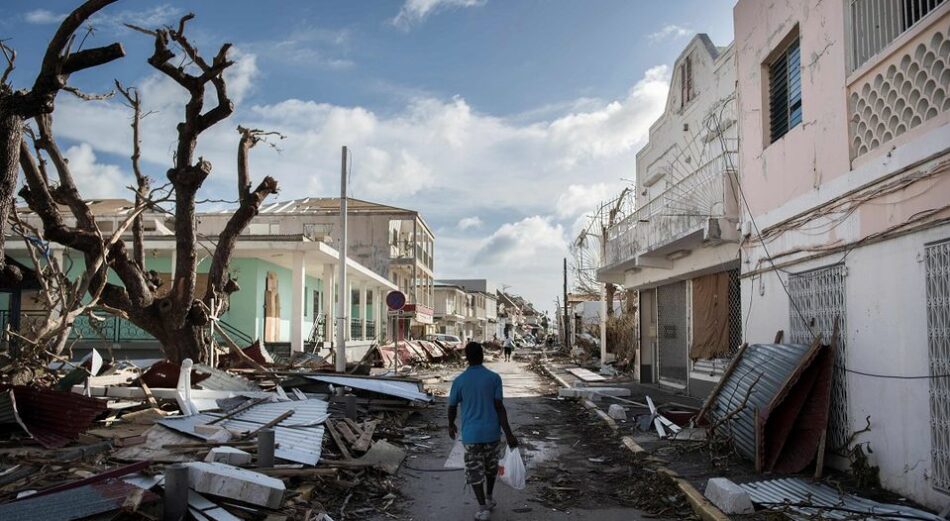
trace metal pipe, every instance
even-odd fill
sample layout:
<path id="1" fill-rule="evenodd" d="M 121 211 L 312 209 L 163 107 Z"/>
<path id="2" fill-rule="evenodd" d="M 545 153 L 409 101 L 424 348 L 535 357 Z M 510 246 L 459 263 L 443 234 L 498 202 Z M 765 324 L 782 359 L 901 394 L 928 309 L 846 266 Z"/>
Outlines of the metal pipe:
<path id="1" fill-rule="evenodd" d="M 348 316 L 346 305 L 348 299 L 347 274 L 348 239 L 347 232 L 347 163 L 348 149 L 344 145 L 342 149 L 341 172 L 340 226 L 341 230 L 339 254 L 339 262 L 340 270 L 338 286 L 336 346 L 335 368 L 338 373 L 344 373 L 346 369 L 346 328 L 348 324 Z"/>

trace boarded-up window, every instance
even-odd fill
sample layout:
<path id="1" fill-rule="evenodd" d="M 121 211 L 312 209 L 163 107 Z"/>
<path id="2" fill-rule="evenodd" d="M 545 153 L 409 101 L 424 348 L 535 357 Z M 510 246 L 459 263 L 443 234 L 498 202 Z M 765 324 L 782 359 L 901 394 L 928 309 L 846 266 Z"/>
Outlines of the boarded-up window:
<path id="1" fill-rule="evenodd" d="M 690 352 L 690 358 L 694 360 L 727 357 L 731 354 L 730 323 L 730 278 L 728 272 L 722 272 L 695 278 L 692 283 L 693 295 L 693 342 Z"/>

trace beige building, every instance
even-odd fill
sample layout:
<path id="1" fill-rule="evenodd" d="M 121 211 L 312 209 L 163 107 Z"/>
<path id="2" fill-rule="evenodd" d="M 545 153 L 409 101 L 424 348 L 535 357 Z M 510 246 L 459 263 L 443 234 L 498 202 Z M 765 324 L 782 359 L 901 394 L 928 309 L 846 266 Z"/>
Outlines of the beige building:
<path id="1" fill-rule="evenodd" d="M 348 202 L 348 254 L 349 258 L 392 282 L 407 295 L 407 306 L 412 310 L 403 316 L 411 335 L 418 338 L 431 331 L 433 320 L 432 308 L 434 303 L 434 235 L 419 213 L 415 211 L 351 198 Z M 265 205 L 244 234 L 257 237 L 300 236 L 312 241 L 321 241 L 338 246 L 340 198 L 305 198 Z M 219 229 L 226 215 L 217 213 L 204 213 L 199 215 L 199 233 Z"/>
<path id="2" fill-rule="evenodd" d="M 465 338 L 465 321 L 468 304 L 468 296 L 464 288 L 454 285 L 437 283 L 434 287 L 434 319 L 436 332 L 458 336 L 463 339 Z"/>
<path id="3" fill-rule="evenodd" d="M 880 481 L 887 488 L 939 510 L 950 503 L 950 279 L 950 11 L 950 2 L 933 0 L 851 0 L 839 3 L 816 0 L 781 3 L 740 0 L 734 10 L 738 91 L 743 239 L 741 278 L 744 323 L 749 342 L 767 342 L 781 329 L 789 342 L 809 343 L 817 333 L 829 340 L 837 320 L 841 332 L 837 349 L 827 446 L 843 452 L 856 444 L 866 444 L 869 464 L 880 468 Z"/>

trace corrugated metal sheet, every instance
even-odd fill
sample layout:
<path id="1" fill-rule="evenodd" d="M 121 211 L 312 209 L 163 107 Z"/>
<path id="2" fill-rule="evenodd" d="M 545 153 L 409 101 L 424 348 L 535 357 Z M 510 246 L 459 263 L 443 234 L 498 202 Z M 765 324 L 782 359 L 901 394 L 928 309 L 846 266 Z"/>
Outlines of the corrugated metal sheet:
<path id="1" fill-rule="evenodd" d="M 233 391 L 238 392 L 260 391 L 261 389 L 257 384 L 245 378 L 231 374 L 225 371 L 203 364 L 195 364 L 193 367 L 194 372 L 208 375 L 208 377 L 196 384 L 199 388 L 211 390 Z"/>
<path id="2" fill-rule="evenodd" d="M 24 426 L 33 437 L 46 448 L 56 448 L 64 446 L 90 427 L 96 418 L 107 410 L 106 402 L 72 393 L 56 391 L 48 389 L 36 389 L 24 386 L 15 386 L 3 389 L 12 389 L 15 409 Z"/>
<path id="3" fill-rule="evenodd" d="M 708 413 L 712 421 L 717 421 L 739 408 L 747 394 L 749 399 L 745 407 L 727 422 L 736 448 L 741 455 L 754 461 L 756 457 L 756 426 L 755 421 L 756 411 L 765 412 L 788 378 L 801 364 L 809 350 L 809 346 L 798 344 L 756 344 L 748 346 L 735 368 L 723 384 Z M 755 391 L 750 393 L 752 386 Z"/>
<path id="4" fill-rule="evenodd" d="M 414 401 L 430 402 L 434 399 L 424 391 L 420 381 L 389 379 L 343 375 L 321 375 L 300 375 L 312 380 L 379 393 Z"/>
<path id="5" fill-rule="evenodd" d="M 275 429 L 275 441 L 278 446 L 275 450 L 276 457 L 290 461 L 312 465 L 316 465 L 320 458 L 324 433 L 323 423 L 329 417 L 327 401 L 315 399 L 307 400 L 262 403 L 251 407 L 226 420 L 215 423 L 232 431 L 254 431 L 289 410 L 293 410 L 294 414 L 278 423 Z M 205 413 L 197 415 L 162 419 L 158 423 L 180 432 L 206 440 L 209 436 L 194 432 L 195 426 L 208 424 L 224 416 L 222 413 Z"/>
<path id="6" fill-rule="evenodd" d="M 794 478 L 786 478 L 742 484 L 741 487 L 748 492 L 752 501 L 757 504 L 775 509 L 786 509 L 799 514 L 798 519 L 812 519 L 820 515 L 821 519 L 914 519 L 938 521 L 945 521 L 941 517 L 903 505 L 885 504 L 848 494 L 842 494 L 829 486 Z"/>
<path id="7" fill-rule="evenodd" d="M 16 502 L 0 505 L 0 519 L 7 521 L 48 521 L 52 520 L 63 521 L 82 519 L 99 514 L 119 510 L 125 502 L 127 497 L 135 492 L 143 494 L 142 502 L 149 502 L 157 500 L 158 496 L 148 491 L 144 491 L 133 485 L 117 480 L 92 484 L 41 497 L 24 499 Z"/>

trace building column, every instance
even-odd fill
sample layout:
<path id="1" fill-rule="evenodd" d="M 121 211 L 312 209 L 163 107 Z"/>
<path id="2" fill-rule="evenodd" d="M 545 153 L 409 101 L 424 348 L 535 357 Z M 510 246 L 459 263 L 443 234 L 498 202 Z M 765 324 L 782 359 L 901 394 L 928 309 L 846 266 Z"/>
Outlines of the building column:
<path id="1" fill-rule="evenodd" d="M 291 351 L 302 352 L 304 349 L 304 332 L 303 332 L 305 300 L 306 294 L 306 275 L 305 258 L 303 252 L 293 252 L 292 273 L 290 336 Z"/>
<path id="2" fill-rule="evenodd" d="M 352 340 L 352 322 L 354 318 L 352 315 L 352 286 L 351 278 L 347 276 L 347 281 L 346 288 L 341 288 L 341 298 L 344 299 L 344 303 L 343 307 L 345 314 L 344 316 L 345 320 L 345 338 L 348 340 Z"/>
<path id="3" fill-rule="evenodd" d="M 366 282 L 361 280 L 359 289 L 361 328 L 361 339 L 366 341 L 368 307 L 367 304 L 367 295 Z"/>
<path id="4" fill-rule="evenodd" d="M 374 340 L 380 340 L 383 323 L 388 317 L 383 315 L 384 311 L 382 300 L 383 300 L 382 288 L 378 288 L 375 290 L 374 303 L 374 319 L 376 323 Z"/>
<path id="5" fill-rule="evenodd" d="M 335 323 L 334 318 L 335 301 L 334 296 L 336 292 L 336 283 L 335 270 L 336 268 L 334 264 L 324 264 L 322 281 L 324 294 L 323 303 L 323 312 L 325 321 L 324 334 L 324 343 L 327 347 L 333 344 L 334 340 Z"/>

